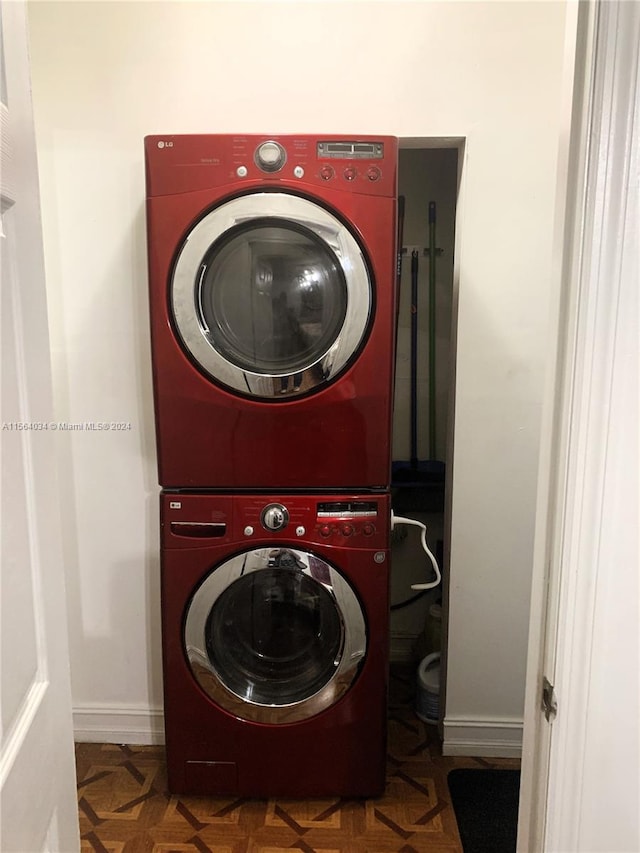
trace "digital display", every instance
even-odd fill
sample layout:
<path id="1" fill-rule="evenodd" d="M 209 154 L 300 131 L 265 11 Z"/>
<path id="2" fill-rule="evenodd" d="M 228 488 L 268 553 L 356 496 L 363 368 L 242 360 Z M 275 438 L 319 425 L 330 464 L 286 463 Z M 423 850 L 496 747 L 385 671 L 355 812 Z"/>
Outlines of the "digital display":
<path id="1" fill-rule="evenodd" d="M 382 159 L 384 155 L 384 148 L 383 143 L 370 142 L 319 142 L 317 145 L 317 154 L 319 158 L 345 159 L 345 160 L 358 159 Z"/>
<path id="2" fill-rule="evenodd" d="M 317 513 L 318 517 L 365 517 L 378 516 L 377 503 L 368 501 L 332 501 L 318 503 L 317 508 Z"/>

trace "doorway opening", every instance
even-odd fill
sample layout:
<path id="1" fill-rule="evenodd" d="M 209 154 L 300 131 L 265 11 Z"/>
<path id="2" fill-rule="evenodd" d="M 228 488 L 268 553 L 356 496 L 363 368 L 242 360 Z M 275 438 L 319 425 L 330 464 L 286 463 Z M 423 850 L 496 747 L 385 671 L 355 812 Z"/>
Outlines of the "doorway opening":
<path id="1" fill-rule="evenodd" d="M 464 140 L 459 138 L 405 138 L 400 140 L 398 189 L 400 216 L 399 238 L 400 248 L 398 323 L 393 429 L 393 464 L 392 485 L 394 513 L 414 518 L 427 525 L 427 542 L 442 569 L 448 558 L 448 521 L 447 500 L 452 449 L 457 308 L 454 259 L 457 202 Z M 431 578 L 430 563 L 422 550 L 418 536 L 402 524 L 395 529 L 392 542 L 393 556 L 391 632 L 391 661 L 417 664 L 427 655 L 443 648 L 442 633 L 446 620 L 443 585 L 419 594 L 411 590 L 411 585 Z"/>

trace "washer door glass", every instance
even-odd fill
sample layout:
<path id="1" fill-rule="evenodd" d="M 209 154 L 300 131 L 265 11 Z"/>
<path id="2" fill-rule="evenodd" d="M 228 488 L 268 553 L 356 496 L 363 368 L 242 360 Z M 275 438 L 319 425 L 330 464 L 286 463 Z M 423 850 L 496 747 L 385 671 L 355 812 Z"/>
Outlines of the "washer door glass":
<path id="1" fill-rule="evenodd" d="M 310 200 L 283 193 L 256 193 L 231 200 L 208 213 L 192 228 L 178 254 L 171 282 L 171 304 L 174 322 L 182 343 L 203 373 L 244 395 L 278 399 L 319 389 L 348 366 L 355 357 L 365 337 L 373 312 L 372 285 L 365 257 L 352 233 L 334 215 Z"/>
<path id="2" fill-rule="evenodd" d="M 191 669 L 199 684 L 214 701 L 240 718 L 275 724 L 292 722 L 313 716 L 336 702 L 353 683 L 366 651 L 365 623 L 360 605 L 351 587 L 336 569 L 314 555 L 286 548 L 256 550 L 235 557 L 213 570 L 197 590 L 188 607 L 185 625 L 185 646 Z"/>

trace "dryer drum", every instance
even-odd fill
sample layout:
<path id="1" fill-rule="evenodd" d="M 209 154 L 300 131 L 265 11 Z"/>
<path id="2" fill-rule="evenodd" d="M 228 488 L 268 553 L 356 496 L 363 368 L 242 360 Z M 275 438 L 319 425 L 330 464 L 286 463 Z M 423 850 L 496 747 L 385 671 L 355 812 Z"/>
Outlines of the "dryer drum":
<path id="1" fill-rule="evenodd" d="M 246 371 L 266 375 L 292 375 L 308 368 L 326 354 L 342 331 L 346 316 L 348 296 L 346 280 L 338 259 L 330 247 L 311 230 L 275 219 L 264 219 L 237 226 L 212 246 L 204 259 L 197 289 L 197 303 L 202 327 L 206 329 L 212 346 L 231 363 Z"/>
<path id="2" fill-rule="evenodd" d="M 191 671 L 201 687 L 214 702 L 242 719 L 277 724 L 306 719 L 333 705 L 349 688 L 357 676 L 366 652 L 365 624 L 361 606 L 353 590 L 337 569 L 314 555 L 288 548 L 257 549 L 233 557 L 213 570 L 196 591 L 187 609 L 185 625 L 185 648 Z"/>

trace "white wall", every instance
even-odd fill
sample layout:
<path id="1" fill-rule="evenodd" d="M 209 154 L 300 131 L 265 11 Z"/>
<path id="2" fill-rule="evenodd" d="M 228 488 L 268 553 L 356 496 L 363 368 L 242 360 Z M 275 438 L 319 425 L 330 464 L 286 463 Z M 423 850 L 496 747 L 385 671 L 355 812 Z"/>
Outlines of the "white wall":
<path id="1" fill-rule="evenodd" d="M 65 518 L 74 697 L 81 727 L 99 729 L 115 719 L 103 711 L 131 712 L 141 731 L 148 726 L 148 711 L 161 705 L 156 497 L 145 270 L 143 135 L 164 132 L 341 132 L 388 133 L 403 137 L 467 137 L 457 234 L 459 315 L 453 491 L 447 713 L 449 738 L 486 737 L 486 721 L 517 727 L 522 714 L 535 491 L 557 141 L 564 7 L 555 2 L 197 3 L 34 3 L 30 4 L 34 96 L 40 156 L 46 259 L 50 290 L 54 368 L 60 421 L 131 421 L 132 430 L 119 433 L 72 433 L 61 436 L 60 452 L 67 483 L 61 498 Z"/>

